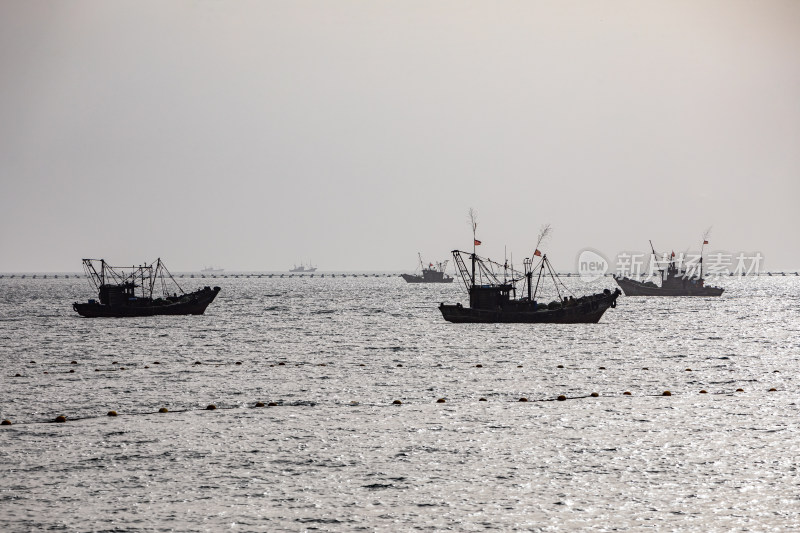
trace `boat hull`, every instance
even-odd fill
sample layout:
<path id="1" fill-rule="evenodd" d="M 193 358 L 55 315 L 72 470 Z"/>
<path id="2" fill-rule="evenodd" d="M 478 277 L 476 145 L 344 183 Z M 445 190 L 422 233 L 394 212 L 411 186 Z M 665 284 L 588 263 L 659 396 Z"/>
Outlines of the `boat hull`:
<path id="1" fill-rule="evenodd" d="M 421 276 L 405 274 L 401 274 L 401 277 L 408 283 L 452 283 L 455 278 L 449 277 L 445 277 L 438 279 L 426 279 Z"/>
<path id="2" fill-rule="evenodd" d="M 596 295 L 587 300 L 576 305 L 550 310 L 481 309 L 467 308 L 459 304 L 453 305 L 441 304 L 439 308 L 445 320 L 455 323 L 557 323 L 562 324 L 597 323 L 608 308 L 616 306 L 616 299 L 620 292 L 618 290 L 612 293 Z"/>
<path id="3" fill-rule="evenodd" d="M 107 305 L 92 301 L 88 303 L 73 303 L 73 309 L 82 316 L 89 318 L 100 318 L 104 317 L 111 318 L 139 317 L 165 315 L 202 315 L 220 291 L 220 287 L 207 288 L 187 294 L 176 300 L 160 305 L 156 305 L 151 301 L 135 302 L 125 305 Z"/>
<path id="4" fill-rule="evenodd" d="M 686 287 L 666 288 L 655 285 L 650 285 L 623 277 L 621 278 L 614 278 L 626 296 L 689 296 L 712 297 L 720 297 L 724 291 L 724 288 L 714 287 Z"/>

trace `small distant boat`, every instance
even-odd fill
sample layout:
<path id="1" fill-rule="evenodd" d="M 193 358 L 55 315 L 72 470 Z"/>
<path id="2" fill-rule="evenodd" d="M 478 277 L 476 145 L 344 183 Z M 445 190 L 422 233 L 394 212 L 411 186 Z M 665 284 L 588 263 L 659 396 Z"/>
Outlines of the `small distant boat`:
<path id="1" fill-rule="evenodd" d="M 73 309 L 83 317 L 137 317 L 161 315 L 202 315 L 220 291 L 220 287 L 208 287 L 188 293 L 183 290 L 160 259 L 148 265 L 132 266 L 127 273 L 123 267 L 110 267 L 104 259 L 84 259 L 83 263 L 87 276 L 98 292 L 99 300 L 90 299 L 85 303 L 74 302 Z M 157 285 L 162 289 L 162 295 L 154 298 L 155 289 Z M 170 295 L 167 287 L 172 285 L 176 288 Z"/>
<path id="2" fill-rule="evenodd" d="M 401 274 L 401 277 L 408 283 L 451 283 L 454 278 L 446 274 L 446 267 L 449 261 L 439 262 L 434 265 L 434 263 L 429 263 L 428 267 L 425 267 L 420 254 L 418 254 L 421 274 Z"/>
<path id="3" fill-rule="evenodd" d="M 615 276 L 615 280 L 626 296 L 686 296 L 719 297 L 724 292 L 724 288 L 707 286 L 703 277 L 702 264 L 703 247 L 708 241 L 704 240 L 701 249 L 699 265 L 699 274 L 690 273 L 686 267 L 678 265 L 675 259 L 675 253 L 673 252 L 665 269 L 658 269 L 661 279 L 661 286 L 651 281 L 638 281 L 625 277 Z M 657 255 L 651 242 L 651 248 L 654 259 Z"/>
<path id="4" fill-rule="evenodd" d="M 224 269 L 220 268 L 215 268 L 212 266 L 208 266 L 199 271 L 203 274 L 220 274 L 224 272 Z"/>
<path id="5" fill-rule="evenodd" d="M 308 265 L 303 265 L 302 262 L 299 266 L 295 264 L 292 269 L 289 270 L 289 272 L 299 273 L 308 272 L 314 272 L 317 270 L 317 266 L 313 266 L 309 263 Z"/>

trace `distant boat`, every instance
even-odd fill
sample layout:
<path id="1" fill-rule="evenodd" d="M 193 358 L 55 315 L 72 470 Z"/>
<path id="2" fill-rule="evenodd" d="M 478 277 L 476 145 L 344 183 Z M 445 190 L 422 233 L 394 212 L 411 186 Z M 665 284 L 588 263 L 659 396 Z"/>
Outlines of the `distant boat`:
<path id="1" fill-rule="evenodd" d="M 302 264 L 298 265 L 300 266 L 296 265 L 291 269 L 290 268 L 289 272 L 303 273 L 301 272 L 315 272 L 317 269 L 317 267 L 311 265 L 310 262 L 307 266 Z"/>
<path id="2" fill-rule="evenodd" d="M 160 259 L 148 265 L 134 266 L 127 272 L 121 267 L 111 267 L 102 259 L 83 259 L 84 268 L 90 281 L 98 291 L 99 301 L 90 298 L 86 303 L 73 303 L 73 309 L 83 317 L 138 317 L 160 315 L 202 315 L 220 291 L 220 287 L 211 288 L 207 286 L 202 289 L 187 293 L 181 288 Z M 162 288 L 162 295 L 154 298 L 155 286 Z M 171 284 L 176 288 L 171 295 L 167 289 Z M 99 269 L 95 266 L 99 262 Z"/>
<path id="3" fill-rule="evenodd" d="M 690 274 L 686 268 L 682 268 L 676 263 L 674 251 L 665 269 L 659 269 L 661 280 L 660 286 L 651 281 L 638 281 L 625 277 L 615 276 L 615 280 L 626 296 L 687 296 L 718 297 L 724 292 L 724 288 L 709 286 L 705 286 L 702 269 L 702 246 L 699 264 L 699 275 Z M 651 249 L 655 259 L 656 254 L 651 241 Z M 704 239 L 703 246 L 707 243 Z"/>
<path id="4" fill-rule="evenodd" d="M 223 273 L 225 269 L 219 268 L 214 268 L 213 266 L 210 266 L 203 268 L 200 272 L 204 274 L 216 274 Z"/>
<path id="5" fill-rule="evenodd" d="M 454 278 L 446 274 L 445 272 L 448 261 L 436 263 L 429 263 L 428 267 L 425 267 L 420 254 L 418 254 L 419 260 L 419 265 L 421 269 L 421 274 L 401 274 L 401 277 L 408 283 L 451 283 Z"/>

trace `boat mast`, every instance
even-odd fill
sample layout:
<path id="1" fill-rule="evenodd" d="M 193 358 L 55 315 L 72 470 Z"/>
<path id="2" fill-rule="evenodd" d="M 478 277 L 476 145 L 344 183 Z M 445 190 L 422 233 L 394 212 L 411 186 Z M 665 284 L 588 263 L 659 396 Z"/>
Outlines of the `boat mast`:
<path id="1" fill-rule="evenodd" d="M 532 260 L 526 257 L 523 261 L 525 276 L 527 281 L 527 285 L 528 301 L 532 301 Z M 538 282 L 537 287 L 538 289 Z"/>
<path id="2" fill-rule="evenodd" d="M 655 261 L 657 256 L 657 254 L 652 243 L 652 240 L 649 240 L 650 245 L 651 247 L 652 257 L 651 261 Z M 663 269 L 659 269 L 660 276 L 663 284 L 664 278 L 664 271 Z"/>
<path id="3" fill-rule="evenodd" d="M 703 280 L 703 257 L 704 247 L 708 242 L 708 238 L 710 234 L 711 228 L 710 226 L 704 233 L 702 239 L 700 259 L 700 279 Z"/>
<path id="4" fill-rule="evenodd" d="M 476 256 L 476 246 L 478 242 L 476 238 L 477 218 L 476 213 L 473 208 L 469 208 L 469 214 L 470 222 L 473 233 L 473 252 L 471 256 L 471 265 L 472 269 L 471 280 L 471 286 L 475 287 L 475 278 Z"/>

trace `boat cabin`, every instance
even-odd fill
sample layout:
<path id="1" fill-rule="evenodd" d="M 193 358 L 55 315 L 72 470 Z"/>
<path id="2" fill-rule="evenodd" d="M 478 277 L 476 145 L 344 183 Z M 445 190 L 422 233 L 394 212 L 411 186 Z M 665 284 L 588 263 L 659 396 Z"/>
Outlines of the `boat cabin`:
<path id="1" fill-rule="evenodd" d="M 469 288 L 470 303 L 470 307 L 474 309 L 489 309 L 493 310 L 507 306 L 510 300 L 510 294 L 513 289 L 512 285 L 508 284 L 503 284 L 499 285 L 474 285 Z"/>
<path id="2" fill-rule="evenodd" d="M 104 284 L 99 287 L 99 297 L 101 305 L 109 305 L 111 306 L 126 305 L 131 298 L 136 298 L 135 293 L 136 284 L 132 283 L 124 283 L 122 284 Z"/>

